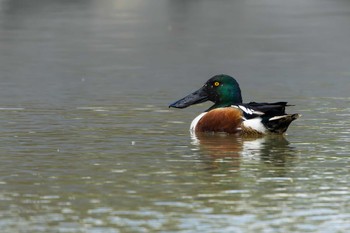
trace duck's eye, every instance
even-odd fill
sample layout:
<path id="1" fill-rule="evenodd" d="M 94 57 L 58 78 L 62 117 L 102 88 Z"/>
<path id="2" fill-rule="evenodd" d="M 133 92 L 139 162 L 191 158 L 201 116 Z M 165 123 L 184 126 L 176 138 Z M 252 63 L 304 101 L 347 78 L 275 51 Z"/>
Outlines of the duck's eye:
<path id="1" fill-rule="evenodd" d="M 218 82 L 214 82 L 214 86 L 217 87 L 221 84 Z"/>

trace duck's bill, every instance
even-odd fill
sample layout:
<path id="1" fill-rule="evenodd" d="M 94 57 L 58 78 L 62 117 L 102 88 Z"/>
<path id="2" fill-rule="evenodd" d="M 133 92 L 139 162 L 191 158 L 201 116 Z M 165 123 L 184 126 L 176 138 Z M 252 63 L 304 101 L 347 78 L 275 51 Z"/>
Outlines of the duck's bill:
<path id="1" fill-rule="evenodd" d="M 202 88 L 194 92 L 179 100 L 169 105 L 169 109 L 170 107 L 177 108 L 185 108 L 191 105 L 202 103 L 206 101 L 208 101 L 208 96 L 205 90 L 204 91 L 204 87 L 202 87 Z"/>

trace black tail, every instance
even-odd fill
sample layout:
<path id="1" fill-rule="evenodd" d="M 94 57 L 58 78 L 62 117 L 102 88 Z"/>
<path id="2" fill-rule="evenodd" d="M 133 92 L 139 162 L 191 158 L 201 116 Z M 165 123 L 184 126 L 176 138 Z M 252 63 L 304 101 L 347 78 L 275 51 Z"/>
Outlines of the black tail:
<path id="1" fill-rule="evenodd" d="M 267 128 L 271 133 L 276 133 L 281 134 L 285 132 L 287 132 L 286 131 L 291 123 L 291 122 L 295 120 L 301 116 L 300 114 L 288 114 L 286 115 L 276 116 L 266 119 L 265 118 L 262 122 Z"/>

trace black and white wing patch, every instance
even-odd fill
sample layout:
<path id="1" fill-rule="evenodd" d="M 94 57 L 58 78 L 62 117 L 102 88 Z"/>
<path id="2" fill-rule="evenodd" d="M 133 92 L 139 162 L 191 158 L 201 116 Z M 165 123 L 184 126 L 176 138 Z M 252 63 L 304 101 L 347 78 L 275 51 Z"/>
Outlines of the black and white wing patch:
<path id="1" fill-rule="evenodd" d="M 258 111 L 243 105 L 232 105 L 231 107 L 237 108 L 241 110 L 243 113 L 243 120 L 246 120 L 254 118 L 259 117 L 265 114 L 264 112 Z"/>

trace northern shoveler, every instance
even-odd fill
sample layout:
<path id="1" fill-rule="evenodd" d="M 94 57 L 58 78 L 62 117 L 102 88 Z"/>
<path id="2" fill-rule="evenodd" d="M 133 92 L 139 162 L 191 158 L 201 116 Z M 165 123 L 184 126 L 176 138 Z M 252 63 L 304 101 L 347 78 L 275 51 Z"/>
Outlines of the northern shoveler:
<path id="1" fill-rule="evenodd" d="M 281 134 L 285 133 L 290 123 L 299 117 L 299 114 L 285 114 L 285 108 L 288 102 L 262 103 L 251 102 L 249 103 L 243 103 L 240 88 L 238 82 L 232 77 L 228 75 L 220 74 L 209 79 L 200 89 L 169 105 L 169 107 L 178 108 L 185 108 L 189 106 L 207 101 L 211 101 L 215 104 L 196 117 L 192 122 L 190 128 L 191 132 L 223 132 L 231 134 L 255 135 L 272 134 Z"/>

